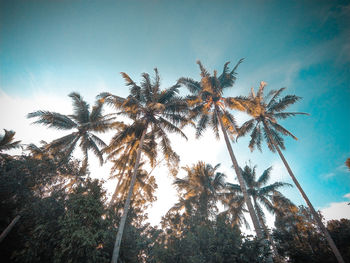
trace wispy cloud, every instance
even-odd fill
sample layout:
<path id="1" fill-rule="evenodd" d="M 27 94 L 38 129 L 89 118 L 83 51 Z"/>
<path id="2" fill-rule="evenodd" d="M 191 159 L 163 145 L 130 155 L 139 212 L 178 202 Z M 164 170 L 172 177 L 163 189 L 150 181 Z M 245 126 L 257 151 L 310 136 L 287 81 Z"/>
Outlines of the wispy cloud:
<path id="1" fill-rule="evenodd" d="M 328 179 L 335 177 L 337 175 L 333 172 L 329 172 L 331 173 L 322 174 L 321 177 L 322 178 L 327 180 Z"/>

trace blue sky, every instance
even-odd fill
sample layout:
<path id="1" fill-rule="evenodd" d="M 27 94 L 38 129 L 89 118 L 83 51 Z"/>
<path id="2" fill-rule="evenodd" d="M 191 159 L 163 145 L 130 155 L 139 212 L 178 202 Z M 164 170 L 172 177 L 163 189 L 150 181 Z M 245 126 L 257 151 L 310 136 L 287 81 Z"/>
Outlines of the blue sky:
<path id="1" fill-rule="evenodd" d="M 350 3 L 345 1 L 124 1 L 33 1 L 0 1 L 0 89 L 3 97 L 33 100 L 36 96 L 48 94 L 69 101 L 66 95 L 72 91 L 78 91 L 92 103 L 95 96 L 102 91 L 109 91 L 125 97 L 128 93 L 119 72 L 123 71 L 129 74 L 135 81 L 139 81 L 142 72 L 151 72 L 155 66 L 159 69 L 164 86 L 174 84 L 179 77 L 186 76 L 199 79 L 199 69 L 195 63 L 199 58 L 210 71 L 216 69 L 221 72 L 224 62 L 231 61 L 233 65 L 241 58 L 246 58 L 238 70 L 238 79 L 235 86 L 226 96 L 247 95 L 251 87 L 257 87 L 262 80 L 268 83 L 267 89 L 287 88 L 285 94 L 295 94 L 304 98 L 290 110 L 309 112 L 310 116 L 300 116 L 281 122 L 299 138 L 297 142 L 286 138 L 286 156 L 305 190 L 316 208 L 327 207 L 330 203 L 347 201 L 345 195 L 350 193 L 350 172 L 346 171 L 344 162 L 350 155 L 350 102 Z M 262 153 L 250 153 L 247 147 L 247 138 L 233 146 L 241 166 L 250 159 L 261 171 L 271 165 L 280 165 L 279 159 L 264 148 Z M 213 160 L 229 165 L 227 150 L 223 147 Z M 303 203 L 295 189 L 287 189 L 286 194 L 297 203 Z M 3 117 L 0 128 L 10 129 L 18 119 L 10 121 Z M 12 113 L 5 111 L 7 105 L 0 98 L 0 108 L 3 116 Z M 283 167 L 275 170 L 284 173 Z"/>

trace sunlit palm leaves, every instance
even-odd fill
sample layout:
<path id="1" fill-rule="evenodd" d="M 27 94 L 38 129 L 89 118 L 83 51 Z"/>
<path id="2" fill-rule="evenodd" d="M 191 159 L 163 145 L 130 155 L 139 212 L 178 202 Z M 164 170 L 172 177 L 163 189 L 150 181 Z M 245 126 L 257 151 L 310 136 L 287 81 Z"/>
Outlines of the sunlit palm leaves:
<path id="1" fill-rule="evenodd" d="M 187 87 L 192 94 L 186 98 L 191 108 L 191 119 L 197 121 L 196 130 L 196 137 L 200 137 L 209 125 L 212 129 L 218 139 L 219 137 L 219 123 L 218 116 L 221 116 L 225 129 L 231 134 L 236 132 L 236 123 L 234 117 L 227 109 L 233 109 L 244 110 L 244 107 L 240 104 L 241 98 L 239 97 L 234 98 L 232 97 L 223 97 L 223 92 L 227 89 L 232 87 L 236 79 L 236 70 L 239 64 L 244 60 L 242 58 L 231 71 L 228 67 L 229 61 L 225 65 L 222 74 L 218 77 L 216 70 L 212 77 L 199 61 L 197 62 L 201 71 L 201 81 L 199 82 L 189 78 L 179 78 L 178 83 Z"/>
<path id="2" fill-rule="evenodd" d="M 245 105 L 247 113 L 253 118 L 244 123 L 239 130 L 239 137 L 243 136 L 250 133 L 251 139 L 249 143 L 249 147 L 252 151 L 257 147 L 261 152 L 261 145 L 263 140 L 265 140 L 270 150 L 275 152 L 275 149 L 266 129 L 266 125 L 268 127 L 272 138 L 274 141 L 280 148 L 285 149 L 283 135 L 289 136 L 296 140 L 298 139 L 290 132 L 278 123 L 277 120 L 282 119 L 301 114 L 308 115 L 307 113 L 299 112 L 285 112 L 284 110 L 302 98 L 294 95 L 287 95 L 280 99 L 281 94 L 285 88 L 282 88 L 278 90 L 273 90 L 265 96 L 264 95 L 265 82 L 261 82 L 258 92 L 255 94 L 253 89 L 247 98 L 241 100 L 241 103 Z"/>
<path id="3" fill-rule="evenodd" d="M 157 153 L 155 150 L 157 147 L 161 151 L 170 167 L 175 168 L 179 162 L 179 157 L 172 149 L 169 138 L 167 134 L 168 132 L 180 134 L 182 137 L 187 138 L 180 128 L 180 126 L 185 125 L 187 121 L 186 115 L 188 111 L 187 105 L 185 100 L 179 96 L 179 86 L 175 85 L 167 89 L 160 90 L 160 79 L 157 69 L 155 69 L 155 77 L 153 81 L 147 73 L 142 74 L 142 80 L 140 86 L 135 83 L 126 73 L 121 73 L 126 82 L 126 85 L 130 87 L 130 94 L 126 99 L 109 93 L 103 93 L 98 96 L 106 103 L 112 105 L 117 110 L 117 114 L 127 117 L 132 120 L 132 123 L 121 128 L 119 133 L 115 135 L 110 144 L 105 151 L 109 154 L 109 158 L 127 150 L 128 154 L 138 148 L 140 138 L 144 129 L 148 130 L 145 136 L 144 148 L 143 152 L 153 164 Z"/>
<path id="4" fill-rule="evenodd" d="M 59 113 L 47 111 L 38 111 L 30 113 L 26 116 L 29 118 L 37 118 L 34 124 L 40 124 L 59 130 L 73 130 L 73 132 L 69 134 L 57 139 L 46 145 L 46 149 L 59 152 L 64 155 L 64 161 L 68 160 L 78 144 L 84 154 L 84 158 L 82 167 L 84 171 L 88 164 L 88 151 L 90 150 L 99 158 L 101 165 L 103 161 L 103 155 L 101 151 L 101 148 L 107 145 L 98 137 L 93 132 L 106 132 L 111 126 L 112 118 L 105 117 L 102 113 L 102 102 L 98 100 L 90 112 L 89 106 L 78 93 L 73 92 L 69 95 L 73 101 L 73 115 L 64 115 Z"/>

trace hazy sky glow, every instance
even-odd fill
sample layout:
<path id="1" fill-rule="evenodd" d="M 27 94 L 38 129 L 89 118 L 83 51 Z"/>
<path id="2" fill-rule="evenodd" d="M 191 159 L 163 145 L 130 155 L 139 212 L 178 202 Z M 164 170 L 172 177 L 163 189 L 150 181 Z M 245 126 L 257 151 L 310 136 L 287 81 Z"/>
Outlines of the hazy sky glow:
<path id="1" fill-rule="evenodd" d="M 305 190 L 316 208 L 333 207 L 343 207 L 343 211 L 350 211 L 346 203 L 350 189 L 350 174 L 343 163 L 350 154 L 350 86 L 350 4 L 342 1 L 144 1 L 33 1 L 0 1 L 0 128 L 13 129 L 17 132 L 16 138 L 26 143 L 52 140 L 55 135 L 42 127 L 30 126 L 24 115 L 30 111 L 41 109 L 70 113 L 70 99 L 66 96 L 73 91 L 77 91 L 92 104 L 96 95 L 105 90 L 125 97 L 129 92 L 118 72 L 126 72 L 138 83 L 142 72 L 152 73 L 153 68 L 157 67 L 161 75 L 163 87 L 174 84 L 178 78 L 184 76 L 199 79 L 199 70 L 195 62 L 199 59 L 211 72 L 216 68 L 220 73 L 224 62 L 231 61 L 233 65 L 242 57 L 246 61 L 239 67 L 237 85 L 225 95 L 247 95 L 251 87 L 257 87 L 262 80 L 268 83 L 267 90 L 287 87 L 285 94 L 296 94 L 304 98 L 290 109 L 309 113 L 311 116 L 300 116 L 281 122 L 284 126 L 293 132 L 300 140 L 286 139 L 286 157 Z M 182 165 L 190 165 L 198 160 L 204 160 L 214 165 L 220 162 L 230 181 L 234 179 L 224 142 L 211 139 L 212 135 L 209 130 L 200 141 L 191 140 L 187 143 L 178 138 L 174 139 L 174 144 L 182 158 Z M 263 147 L 263 153 L 248 151 L 248 137 L 232 145 L 241 166 L 250 160 L 257 165 L 260 173 L 269 166 L 274 165 L 273 179 L 290 182 L 279 158 Z M 286 195 L 299 204 L 304 204 L 295 188 L 285 190 Z M 159 184 L 165 193 L 170 191 L 170 179 L 163 176 Z M 160 196 L 157 208 L 167 209 L 169 202 Z M 193 130 L 187 129 L 187 134 L 193 139 Z M 238 120 L 244 120 L 244 115 L 238 114 Z"/>

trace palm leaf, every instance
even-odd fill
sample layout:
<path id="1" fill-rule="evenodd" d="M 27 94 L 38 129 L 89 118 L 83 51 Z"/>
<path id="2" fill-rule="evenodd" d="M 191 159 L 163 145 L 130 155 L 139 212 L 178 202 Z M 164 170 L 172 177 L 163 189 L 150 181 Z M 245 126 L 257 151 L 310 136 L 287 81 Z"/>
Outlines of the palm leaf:
<path id="1" fill-rule="evenodd" d="M 270 105 L 270 107 L 268 107 L 268 111 L 271 112 L 279 112 L 284 110 L 288 107 L 296 102 L 302 98 L 294 95 L 287 95 L 278 101 Z"/>
<path id="2" fill-rule="evenodd" d="M 89 106 L 78 93 L 74 92 L 73 92 L 69 94 L 69 97 L 71 97 L 73 101 L 73 109 L 74 115 L 71 115 L 71 116 L 74 120 L 80 124 L 83 124 L 88 122 L 89 120 Z"/>
<path id="3" fill-rule="evenodd" d="M 30 113 L 26 117 L 28 118 L 33 118 L 37 117 L 39 119 L 36 121 L 32 123 L 37 124 L 42 124 L 51 128 L 54 128 L 60 130 L 69 130 L 77 127 L 77 124 L 71 119 L 68 116 L 60 114 L 55 112 L 43 111 L 38 111 Z"/>

